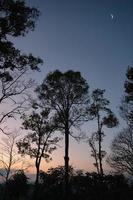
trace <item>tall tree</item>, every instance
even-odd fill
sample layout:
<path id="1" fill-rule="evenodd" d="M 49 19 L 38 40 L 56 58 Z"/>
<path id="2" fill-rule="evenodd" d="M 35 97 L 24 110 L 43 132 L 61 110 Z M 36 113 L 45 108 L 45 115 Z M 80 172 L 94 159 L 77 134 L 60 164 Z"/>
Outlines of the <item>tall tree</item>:
<path id="1" fill-rule="evenodd" d="M 104 96 L 105 90 L 97 89 L 92 92 L 91 104 L 88 110 L 89 117 L 96 121 L 97 125 L 97 129 L 95 133 L 93 133 L 93 134 L 89 141 L 89 144 L 92 150 L 92 155 L 95 159 L 96 163 L 94 163 L 95 167 L 96 167 L 99 174 L 102 175 L 103 175 L 103 170 L 102 161 L 104 157 L 106 152 L 102 150 L 102 142 L 105 135 L 103 129 L 104 127 L 111 128 L 115 127 L 118 123 L 118 121 L 117 119 L 109 107 L 109 103 L 110 103 Z M 95 143 L 97 143 L 98 149 L 96 147 Z"/>
<path id="2" fill-rule="evenodd" d="M 30 70 L 34 71 L 39 69 L 38 65 L 42 63 L 41 59 L 33 56 L 32 54 L 27 55 L 23 53 L 18 49 L 14 46 L 12 38 L 16 39 L 14 38 L 25 36 L 30 30 L 34 30 L 35 24 L 37 19 L 39 15 L 39 11 L 26 5 L 24 1 L 8 0 L 1 0 L 0 3 L 0 107 L 1 111 L 0 116 L 0 124 L 6 119 L 10 117 L 13 117 L 15 113 L 20 113 L 20 109 L 22 108 L 22 105 L 27 98 L 26 90 L 32 86 L 32 80 L 27 80 L 26 76 L 28 71 Z M 2 103 L 6 103 L 11 106 L 4 107 Z M 21 93 L 21 98 L 17 98 Z M 4 130 L 0 127 L 1 131 Z"/>
<path id="3" fill-rule="evenodd" d="M 60 138 L 54 136 L 55 126 L 51 119 L 49 118 L 50 110 L 48 109 L 46 109 L 39 113 L 34 112 L 29 116 L 25 116 L 24 114 L 23 118 L 24 120 L 23 125 L 26 130 L 30 130 L 31 132 L 18 142 L 17 141 L 18 153 L 20 153 L 22 155 L 29 155 L 30 157 L 35 159 L 36 174 L 36 178 L 35 183 L 37 186 L 38 182 L 40 167 L 40 165 L 43 158 L 47 161 L 51 160 L 52 158 L 50 157 L 51 153 L 55 150 L 58 142 L 59 142 Z"/>
<path id="4" fill-rule="evenodd" d="M 80 72 L 68 71 L 63 73 L 57 70 L 55 72 L 49 73 L 42 83 L 37 89 L 38 96 L 40 100 L 39 104 L 43 106 L 47 105 L 48 106 L 49 106 L 52 111 L 56 116 L 56 123 L 59 130 L 64 134 L 65 138 L 65 158 L 64 156 L 65 164 L 65 197 L 67 200 L 68 196 L 68 192 L 69 174 L 68 172 L 69 168 L 69 136 L 75 137 L 75 134 L 73 134 L 72 128 L 76 128 L 80 126 L 80 124 L 84 121 L 86 110 L 86 109 L 88 102 L 88 85 L 85 79 L 81 76 Z"/>
<path id="5" fill-rule="evenodd" d="M 121 173 L 126 173 L 132 175 L 133 175 L 133 130 L 130 126 L 129 128 L 126 128 L 119 132 L 117 136 L 116 136 L 112 142 L 111 147 L 111 153 L 109 157 L 107 159 L 108 164 L 118 172 Z"/>
<path id="6" fill-rule="evenodd" d="M 126 75 L 127 77 L 127 79 L 124 86 L 125 87 L 125 91 L 127 95 L 126 96 L 126 100 L 127 102 L 132 101 L 133 101 L 133 67 L 128 67 Z"/>
<path id="7" fill-rule="evenodd" d="M 118 134 L 114 139 L 112 142 L 111 149 L 111 153 L 109 157 L 107 159 L 108 164 L 117 171 L 123 173 L 125 172 L 131 175 L 133 175 L 133 67 L 128 67 L 126 75 L 126 80 L 124 85 L 124 89 L 125 91 L 124 96 L 122 100 L 122 103 L 120 107 L 121 114 L 124 120 L 126 121 L 127 127 L 125 128 L 121 131 Z"/>
<path id="8" fill-rule="evenodd" d="M 122 116 L 127 123 L 128 126 L 133 126 L 133 67 L 128 67 L 126 75 L 126 79 L 127 78 L 125 82 L 124 87 L 125 92 L 124 97 L 122 100 L 122 106 L 121 104 L 120 109 Z"/>

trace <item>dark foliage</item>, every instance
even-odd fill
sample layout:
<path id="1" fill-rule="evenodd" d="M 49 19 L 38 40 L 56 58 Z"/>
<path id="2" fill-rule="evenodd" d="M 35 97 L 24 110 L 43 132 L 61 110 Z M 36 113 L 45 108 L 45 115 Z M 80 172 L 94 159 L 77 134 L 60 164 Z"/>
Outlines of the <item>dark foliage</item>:
<path id="1" fill-rule="evenodd" d="M 7 200 L 17 200 L 23 197 L 26 197 L 28 190 L 28 179 L 22 170 L 17 171 L 6 183 L 5 186 L 5 190 L 4 199 Z"/>
<path id="2" fill-rule="evenodd" d="M 128 185 L 127 180 L 123 175 L 108 175 L 100 176 L 96 173 L 84 173 L 81 171 L 75 171 L 71 168 L 69 176 L 70 177 L 69 184 L 69 199 L 72 200 L 82 200 L 80 199 L 89 200 L 107 200 L 105 199 L 112 200 L 131 200 L 133 197 L 133 193 L 132 188 L 133 187 Z M 36 199 L 38 200 L 42 200 L 45 198 L 48 200 L 56 200 L 60 199 L 64 200 L 64 168 L 62 167 L 56 167 L 58 168 L 48 170 L 48 173 L 41 172 L 40 175 L 42 181 L 38 188 L 38 192 Z"/>
<path id="3" fill-rule="evenodd" d="M 112 152 L 111 153 L 107 160 L 111 167 L 112 167 L 117 171 L 123 173 L 127 173 L 131 175 L 133 175 L 133 67 L 128 67 L 126 75 L 126 80 L 124 86 L 125 94 L 124 92 L 124 97 L 122 101 L 122 103 L 120 107 L 121 114 L 127 125 L 127 127 L 120 131 L 117 136 L 116 136 L 112 142 L 111 149 Z"/>
<path id="4" fill-rule="evenodd" d="M 1 112 L 0 123 L 9 118 L 14 117 L 15 114 L 20 114 L 26 101 L 29 97 L 27 90 L 33 86 L 33 81 L 27 79 L 27 73 L 29 70 L 34 71 L 39 70 L 39 64 L 42 64 L 42 59 L 35 57 L 31 54 L 28 55 L 22 52 L 14 46 L 12 38 L 21 37 L 26 35 L 29 31 L 34 30 L 35 24 L 37 19 L 39 15 L 39 11 L 26 5 L 25 1 L 13 0 L 1 0 L 0 3 L 0 99 Z M 4 102 L 12 106 L 8 110 L 3 111 L 3 107 L 1 105 Z M 21 96 L 21 100 L 16 97 Z M 1 128 L 0 128 L 3 132 L 5 131 Z"/>
<path id="5" fill-rule="evenodd" d="M 96 173 L 85 173 L 81 170 L 75 171 L 71 166 L 69 169 L 69 200 L 82 200 L 80 199 L 89 200 L 126 200 L 133 200 L 133 188 L 132 184 L 128 185 L 128 180 L 122 174 L 116 175 L 106 175 L 100 176 Z M 64 167 L 60 166 L 58 167 L 49 169 L 47 173 L 42 171 L 40 174 L 40 179 L 41 181 L 37 188 L 36 192 L 32 197 L 32 191 L 34 191 L 34 187 L 31 183 L 27 185 L 27 178 L 22 171 L 17 172 L 7 183 L 7 185 L 1 185 L 0 190 L 1 198 L 2 196 L 2 192 L 5 186 L 6 188 L 6 195 L 4 200 L 17 200 L 21 199 L 25 200 L 29 199 L 34 200 L 41 200 L 45 199 L 50 200 L 57 200 L 61 199 L 64 200 L 64 180 L 65 172 Z"/>
<path id="6" fill-rule="evenodd" d="M 125 95 L 124 93 L 124 98 L 122 99 L 122 103 L 120 107 L 121 114 L 124 119 L 127 123 L 128 126 L 132 126 L 130 127 L 133 128 L 133 67 L 128 67 L 126 75 L 126 80 L 124 85 Z"/>
<path id="7" fill-rule="evenodd" d="M 112 142 L 111 147 L 111 153 L 107 160 L 108 164 L 118 172 L 121 173 L 126 173 L 132 176 L 133 176 L 133 130 L 129 127 L 124 129 L 120 132 L 118 134 L 114 139 Z"/>
<path id="8" fill-rule="evenodd" d="M 126 74 L 127 80 L 126 80 L 124 85 L 125 89 L 126 96 L 125 97 L 127 102 L 132 101 L 133 101 L 133 67 L 129 67 Z"/>

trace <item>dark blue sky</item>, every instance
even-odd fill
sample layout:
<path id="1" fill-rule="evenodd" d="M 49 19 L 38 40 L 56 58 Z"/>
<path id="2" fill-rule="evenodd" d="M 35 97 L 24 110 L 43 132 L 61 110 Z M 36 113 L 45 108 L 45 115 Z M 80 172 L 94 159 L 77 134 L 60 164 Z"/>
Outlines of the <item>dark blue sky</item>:
<path id="1" fill-rule="evenodd" d="M 90 90 L 97 88 L 106 89 L 106 95 L 111 102 L 111 105 L 114 112 L 118 113 L 118 108 L 120 101 L 120 99 L 124 92 L 123 85 L 124 83 L 126 70 L 128 65 L 132 64 L 133 56 L 133 0 L 26 0 L 27 3 L 38 8 L 41 12 L 40 18 L 37 24 L 36 30 L 32 33 L 29 33 L 27 37 L 15 40 L 16 45 L 24 51 L 32 53 L 39 56 L 44 59 L 44 64 L 41 73 L 36 76 L 37 80 L 42 80 L 47 73 L 56 69 L 59 69 L 64 71 L 70 69 L 81 71 L 82 75 L 86 78 L 90 86 Z M 88 157 L 88 149 L 86 145 L 82 144 L 81 156 L 86 154 L 86 158 L 84 155 L 81 165 L 75 163 L 79 162 L 73 159 L 79 158 L 74 153 L 74 146 L 76 154 L 77 148 L 76 143 L 72 143 L 72 147 L 73 151 L 71 151 L 72 161 L 75 166 L 86 168 L 89 166 Z M 110 130 L 109 132 L 112 136 L 107 136 L 105 142 L 108 147 L 110 142 L 114 135 L 110 133 L 116 131 Z M 113 15 L 113 19 L 111 18 L 111 14 Z"/>
<path id="2" fill-rule="evenodd" d="M 87 79 L 90 86 L 94 88 L 98 87 L 105 88 L 109 94 L 109 97 L 112 98 L 113 104 L 117 103 L 123 91 L 122 90 L 125 73 L 127 66 L 131 64 L 133 59 L 133 16 L 132 12 L 133 8 L 133 0 L 65 0 L 27 0 L 28 3 L 36 7 L 42 12 L 35 32 L 29 34 L 26 38 L 18 39 L 18 45 L 22 50 L 33 53 L 40 56 L 44 59 L 44 73 L 58 68 L 62 70 L 72 69 L 75 70 L 80 70 L 85 78 Z M 110 14 L 115 15 L 112 20 Z M 41 78 L 43 77 L 41 73 Z"/>

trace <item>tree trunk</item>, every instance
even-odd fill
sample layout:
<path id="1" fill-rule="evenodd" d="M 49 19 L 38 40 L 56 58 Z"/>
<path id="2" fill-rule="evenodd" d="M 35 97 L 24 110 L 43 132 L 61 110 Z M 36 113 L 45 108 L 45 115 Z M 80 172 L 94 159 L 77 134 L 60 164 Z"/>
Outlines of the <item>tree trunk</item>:
<path id="1" fill-rule="evenodd" d="M 35 164 L 36 168 L 36 175 L 34 189 L 32 194 L 32 198 L 31 199 L 37 200 L 38 198 L 38 194 L 39 180 L 39 175 L 40 163 L 38 161 L 38 159 L 37 159 Z"/>
<path id="2" fill-rule="evenodd" d="M 39 180 L 39 165 L 37 163 L 36 168 L 36 175 L 35 184 L 37 187 Z"/>
<path id="3" fill-rule="evenodd" d="M 102 161 L 102 155 L 101 151 L 102 153 L 101 146 L 101 132 L 99 132 L 99 161 L 100 171 L 100 175 L 103 176 L 103 172 Z"/>
<path id="4" fill-rule="evenodd" d="M 7 182 L 9 177 L 10 171 L 10 166 L 7 171 L 6 178 L 5 177 L 5 182 Z"/>
<path id="5" fill-rule="evenodd" d="M 69 132 L 68 125 L 65 130 L 65 158 L 64 156 L 65 164 L 65 200 L 68 200 L 68 196 L 69 190 L 68 186 L 69 184 Z"/>
<path id="6" fill-rule="evenodd" d="M 98 175 L 99 173 L 100 175 L 99 165 L 97 157 L 97 155 L 95 155 L 96 167 Z"/>
<path id="7" fill-rule="evenodd" d="M 102 148 L 101 144 L 102 140 L 102 136 L 101 133 L 102 135 L 101 130 L 100 117 L 99 112 L 98 115 L 98 129 L 99 143 L 99 153 L 98 151 L 99 155 L 99 165 L 100 171 L 100 175 L 103 176 L 103 172 L 102 161 Z"/>

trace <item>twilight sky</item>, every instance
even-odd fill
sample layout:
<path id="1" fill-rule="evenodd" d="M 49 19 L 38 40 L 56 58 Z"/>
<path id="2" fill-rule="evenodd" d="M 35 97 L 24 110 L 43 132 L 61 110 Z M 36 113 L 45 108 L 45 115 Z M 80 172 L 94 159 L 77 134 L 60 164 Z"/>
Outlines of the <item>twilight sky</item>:
<path id="1" fill-rule="evenodd" d="M 40 74 L 36 74 L 35 79 L 40 83 L 48 72 L 58 69 L 63 71 L 71 69 L 81 71 L 82 75 L 88 82 L 90 86 L 90 91 L 95 88 L 106 89 L 106 96 L 111 102 L 111 109 L 118 115 L 118 108 L 120 103 L 120 99 L 123 94 L 123 87 L 127 66 L 132 64 L 133 56 L 133 0 L 25 0 L 29 5 L 37 7 L 41 11 L 41 15 L 37 24 L 36 30 L 28 35 L 27 37 L 15 39 L 15 45 L 25 52 L 32 52 L 35 56 L 39 56 L 44 60 L 44 64 L 42 68 L 42 72 Z M 75 167 L 88 170 L 93 168 L 87 144 L 82 142 L 79 144 L 73 140 L 71 140 L 70 147 L 70 163 Z M 64 147 L 55 152 L 53 157 L 53 161 L 47 165 L 45 169 L 53 165 L 63 164 Z M 104 143 L 105 148 L 108 150 L 111 141 L 118 130 L 117 129 L 107 130 L 106 137 Z M 89 125 L 84 127 L 89 136 L 89 134 L 94 127 L 89 122 Z"/>

